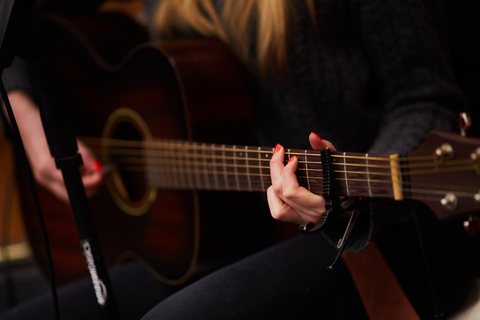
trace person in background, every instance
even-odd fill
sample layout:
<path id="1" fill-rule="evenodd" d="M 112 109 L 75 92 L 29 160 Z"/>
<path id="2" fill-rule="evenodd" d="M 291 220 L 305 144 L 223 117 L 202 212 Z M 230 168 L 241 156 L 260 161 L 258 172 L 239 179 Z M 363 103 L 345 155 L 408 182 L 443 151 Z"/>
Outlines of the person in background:
<path id="1" fill-rule="evenodd" d="M 152 32 L 162 39 L 174 39 L 178 37 L 218 37 L 232 49 L 250 72 L 253 108 L 259 141 L 266 146 L 277 146 L 271 161 L 272 186 L 266 193 L 273 218 L 298 224 L 317 223 L 325 209 L 325 199 L 299 186 L 294 174 L 299 160 L 295 158 L 284 166 L 284 147 L 321 149 L 327 147 L 347 152 L 390 153 L 407 153 L 420 146 L 430 131 L 436 129 L 454 130 L 458 113 L 468 108 L 465 99 L 454 82 L 440 32 L 436 29 L 429 11 L 422 0 L 290 0 L 196 0 L 160 0 L 156 6 L 146 6 L 152 20 Z M 112 270 L 112 280 L 122 317 L 128 319 L 183 319 L 294 319 L 312 317 L 331 319 L 368 319 L 345 264 L 340 260 L 333 269 L 327 269 L 335 253 L 334 244 L 341 236 L 342 228 L 331 225 L 322 231 L 294 237 L 228 266 L 184 287 L 169 287 L 152 278 L 141 266 L 132 263 Z M 421 319 L 432 319 L 441 313 L 448 315 L 457 310 L 468 293 L 477 271 L 475 244 L 464 232 L 460 223 L 440 224 L 428 209 L 412 201 L 399 202 L 367 199 L 347 246 L 346 251 L 362 251 L 373 239 L 377 243 Z M 100 318 L 89 283 L 85 280 L 61 288 L 59 292 L 61 312 L 68 319 Z M 6 314 L 4 319 L 49 319 L 52 314 L 47 296 L 39 298 Z M 100 182 L 92 157 L 92 168 L 83 178 L 93 180 L 93 192 Z M 428 265 L 423 259 L 414 225 L 419 224 L 422 234 L 422 245 L 426 247 Z"/>

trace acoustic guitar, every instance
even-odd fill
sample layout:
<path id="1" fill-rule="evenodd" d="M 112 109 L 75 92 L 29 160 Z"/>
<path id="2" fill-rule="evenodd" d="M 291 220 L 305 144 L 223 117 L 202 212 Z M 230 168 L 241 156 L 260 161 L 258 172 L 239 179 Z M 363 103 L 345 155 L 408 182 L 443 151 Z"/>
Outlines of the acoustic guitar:
<path id="1" fill-rule="evenodd" d="M 90 201 L 106 260 L 111 264 L 127 259 L 136 259 L 143 262 L 162 280 L 171 284 L 181 283 L 197 272 L 213 269 L 273 241 L 274 228 L 266 210 L 264 192 L 270 186 L 269 163 L 274 148 L 253 146 L 251 117 L 243 70 L 228 49 L 218 41 L 209 39 L 140 44 L 130 49 L 123 60 L 113 63 L 106 60 L 90 43 L 78 42 L 79 35 L 65 34 L 72 43 L 61 42 L 61 48 L 71 48 L 67 54 L 58 54 L 59 67 L 57 71 L 63 85 L 62 90 L 70 97 L 72 117 L 76 131 L 83 141 L 93 148 L 109 172 L 105 189 Z M 297 156 L 299 160 L 297 175 L 301 185 L 318 194 L 324 194 L 324 170 L 330 170 L 337 186 L 339 194 L 343 196 L 418 200 L 429 206 L 440 220 L 467 217 L 480 209 L 480 140 L 446 132 L 432 132 L 421 148 L 406 155 L 392 155 L 331 152 L 331 163 L 327 168 L 320 151 L 287 149 L 285 157 Z M 67 208 L 45 192 L 41 194 L 49 216 L 57 220 L 49 222 L 52 246 L 58 246 L 58 255 L 54 255 L 55 264 L 64 271 L 61 280 L 67 281 L 82 273 L 83 263 L 73 222 Z M 32 237 L 32 244 L 42 246 L 33 236 L 40 236 L 33 226 L 27 226 Z M 51 18 L 52 29 L 66 22 Z M 26 214 L 33 211 L 24 200 Z M 64 261 L 74 261 L 75 266 L 66 266 Z M 37 257 L 40 262 L 43 256 L 37 252 Z"/>
<path id="2" fill-rule="evenodd" d="M 210 271 L 260 249 L 277 240 L 277 224 L 270 219 L 264 194 L 171 189 L 158 190 L 137 161 L 141 144 L 159 137 L 170 140 L 209 141 L 219 143 L 255 143 L 249 102 L 242 67 L 228 49 L 217 40 L 190 40 L 158 44 L 149 43 L 146 31 L 127 18 L 116 14 L 101 14 L 88 16 L 43 15 L 44 29 L 52 36 L 50 53 L 56 62 L 54 72 L 60 82 L 60 92 L 66 97 L 71 124 L 76 134 L 94 149 L 106 168 L 111 168 L 104 187 L 89 203 L 106 262 L 111 265 L 130 259 L 140 261 L 164 282 L 175 285 L 182 283 L 192 276 Z M 69 205 L 60 201 L 41 186 L 37 186 L 51 247 L 57 283 L 61 284 L 88 275 L 74 218 Z M 45 249 L 32 197 L 28 188 L 21 188 L 22 209 L 27 230 L 36 261 L 47 274 Z M 20 185 L 27 185 L 21 165 L 17 168 Z M 102 141 L 124 141 L 114 146 L 105 147 Z"/>

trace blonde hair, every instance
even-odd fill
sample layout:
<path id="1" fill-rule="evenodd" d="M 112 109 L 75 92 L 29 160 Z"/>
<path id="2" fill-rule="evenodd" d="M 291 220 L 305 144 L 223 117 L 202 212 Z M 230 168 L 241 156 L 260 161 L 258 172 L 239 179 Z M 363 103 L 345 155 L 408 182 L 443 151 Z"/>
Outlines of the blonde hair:
<path id="1" fill-rule="evenodd" d="M 161 0 L 154 16 L 153 24 L 154 32 L 161 38 L 171 36 L 174 29 L 183 32 L 196 32 L 207 37 L 217 37 L 229 45 L 242 61 L 248 64 L 255 63 L 264 76 L 267 71 L 277 76 L 282 73 L 287 63 L 287 50 L 288 32 L 294 12 L 291 0 L 222 0 L 222 10 L 218 13 L 212 0 Z M 309 9 L 311 18 L 315 20 L 313 0 L 306 0 Z M 252 50 L 251 44 L 256 42 L 256 47 Z"/>

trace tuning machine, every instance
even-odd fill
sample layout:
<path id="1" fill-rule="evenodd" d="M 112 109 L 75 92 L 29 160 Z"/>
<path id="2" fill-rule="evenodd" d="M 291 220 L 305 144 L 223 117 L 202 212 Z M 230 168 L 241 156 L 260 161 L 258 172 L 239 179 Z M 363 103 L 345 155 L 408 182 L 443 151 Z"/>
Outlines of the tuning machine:
<path id="1" fill-rule="evenodd" d="M 435 155 L 439 163 L 450 160 L 453 158 L 454 152 L 453 148 L 450 144 L 446 143 L 443 144 L 435 150 Z"/>

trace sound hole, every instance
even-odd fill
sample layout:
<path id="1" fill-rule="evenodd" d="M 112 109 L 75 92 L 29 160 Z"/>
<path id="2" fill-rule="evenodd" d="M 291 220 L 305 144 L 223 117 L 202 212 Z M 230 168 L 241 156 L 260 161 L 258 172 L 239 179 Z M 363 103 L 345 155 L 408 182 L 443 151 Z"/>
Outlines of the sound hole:
<path id="1" fill-rule="evenodd" d="M 143 158 L 143 152 L 139 145 L 138 147 L 131 147 L 127 145 L 117 148 L 120 152 L 111 151 L 111 161 L 116 164 L 116 168 L 123 188 L 126 192 L 122 197 L 125 201 L 134 203 L 142 200 L 148 192 L 148 186 L 146 185 L 145 172 L 145 168 Z M 124 122 L 117 125 L 113 132 L 112 138 L 129 142 L 134 141 L 142 141 L 144 138 L 134 125 L 128 122 Z"/>
<path id="2" fill-rule="evenodd" d="M 103 137 L 110 142 L 106 144 L 104 152 L 107 156 L 104 163 L 113 165 L 113 169 L 108 178 L 107 185 L 114 200 L 119 207 L 126 213 L 135 216 L 139 216 L 145 214 L 150 208 L 156 196 L 156 190 L 150 187 L 147 182 L 146 175 L 147 173 L 144 158 L 145 155 L 141 141 L 147 140 L 151 138 L 150 132 L 146 124 L 140 116 L 133 110 L 126 108 L 120 108 L 110 115 L 105 126 Z"/>

